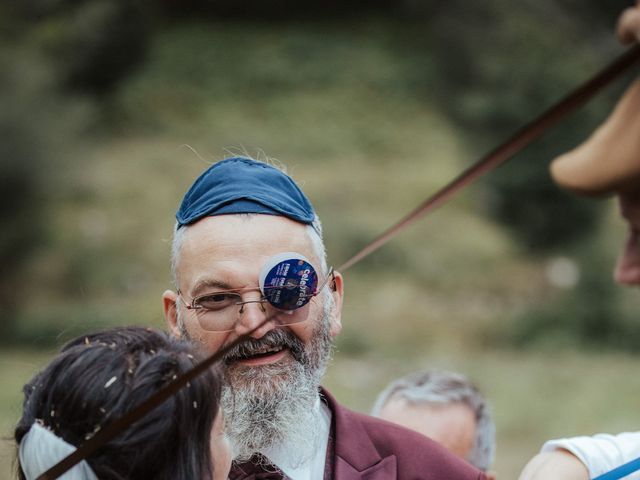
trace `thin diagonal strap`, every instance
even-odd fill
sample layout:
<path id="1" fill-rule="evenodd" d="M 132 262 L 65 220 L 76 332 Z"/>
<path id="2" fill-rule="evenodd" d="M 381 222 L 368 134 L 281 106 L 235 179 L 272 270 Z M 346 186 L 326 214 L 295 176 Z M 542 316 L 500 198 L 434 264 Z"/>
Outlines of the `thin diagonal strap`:
<path id="1" fill-rule="evenodd" d="M 599 476 L 594 478 L 593 480 L 618 480 L 623 478 L 637 471 L 640 471 L 640 457 L 637 458 L 614 469 Z"/>

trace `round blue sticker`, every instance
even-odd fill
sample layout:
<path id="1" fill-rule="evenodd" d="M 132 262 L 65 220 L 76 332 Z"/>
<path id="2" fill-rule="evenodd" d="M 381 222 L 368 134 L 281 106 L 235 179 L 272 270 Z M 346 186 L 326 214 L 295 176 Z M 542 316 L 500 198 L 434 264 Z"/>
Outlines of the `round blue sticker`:
<path id="1" fill-rule="evenodd" d="M 318 281 L 317 275 L 315 270 L 305 257 L 298 253 L 292 252 L 286 252 L 271 257 L 266 263 L 261 272 L 260 279 L 260 287 L 265 298 L 275 307 L 282 310 L 294 310 L 307 304 L 316 293 Z"/>

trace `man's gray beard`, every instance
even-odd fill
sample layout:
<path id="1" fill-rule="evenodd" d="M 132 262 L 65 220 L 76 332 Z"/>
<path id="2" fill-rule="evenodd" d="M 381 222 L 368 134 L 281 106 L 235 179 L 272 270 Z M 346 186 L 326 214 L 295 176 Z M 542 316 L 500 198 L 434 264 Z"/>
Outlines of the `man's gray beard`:
<path id="1" fill-rule="evenodd" d="M 225 356 L 226 362 L 244 348 L 244 353 L 250 353 L 253 348 L 258 349 L 262 345 L 287 345 L 293 358 L 293 362 L 252 367 L 242 367 L 232 364 L 226 368 L 227 382 L 223 388 L 222 405 L 225 416 L 226 432 L 232 444 L 235 460 L 246 461 L 255 453 L 277 449 L 282 453 L 291 452 L 291 458 L 287 459 L 291 466 L 299 466 L 310 460 L 319 447 L 317 434 L 321 417 L 315 405 L 318 400 L 318 390 L 328 362 L 331 356 L 332 346 L 329 330 L 330 311 L 333 304 L 330 300 L 324 305 L 322 317 L 307 347 L 287 329 L 273 329 L 262 338 L 249 341 L 250 346 L 233 349 Z"/>

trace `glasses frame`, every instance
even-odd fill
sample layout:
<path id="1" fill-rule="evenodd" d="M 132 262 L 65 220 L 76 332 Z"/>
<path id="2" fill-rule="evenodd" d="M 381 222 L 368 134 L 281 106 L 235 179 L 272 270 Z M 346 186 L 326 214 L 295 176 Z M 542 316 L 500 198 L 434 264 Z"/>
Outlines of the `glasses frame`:
<path id="1" fill-rule="evenodd" d="M 247 287 L 239 289 L 232 289 L 216 291 L 215 294 L 222 294 L 229 293 L 236 294 L 242 299 L 242 293 L 253 291 L 259 291 L 262 295 L 260 299 L 254 300 L 239 301 L 234 303 L 235 306 L 240 306 L 238 313 L 238 317 L 234 323 L 234 326 L 244 312 L 244 306 L 248 304 L 258 303 L 263 313 L 266 313 L 265 303 L 269 304 L 278 312 L 292 312 L 298 309 L 286 310 L 277 307 L 270 303 L 259 287 Z M 191 311 L 199 312 L 214 312 L 215 310 L 207 308 L 197 303 L 200 298 L 211 295 L 211 293 L 203 294 L 196 297 L 192 298 L 191 303 L 187 303 L 180 289 L 178 289 L 177 293 L 185 308 Z M 324 280 L 321 284 L 317 286 L 314 292 L 304 295 L 303 298 L 311 298 L 317 296 L 331 280 L 331 289 L 335 291 L 336 287 L 335 272 L 333 266 L 330 266 Z M 218 333 L 232 331 L 233 329 L 222 330 L 204 330 Z M 284 288 L 286 287 L 265 287 L 267 289 Z"/>

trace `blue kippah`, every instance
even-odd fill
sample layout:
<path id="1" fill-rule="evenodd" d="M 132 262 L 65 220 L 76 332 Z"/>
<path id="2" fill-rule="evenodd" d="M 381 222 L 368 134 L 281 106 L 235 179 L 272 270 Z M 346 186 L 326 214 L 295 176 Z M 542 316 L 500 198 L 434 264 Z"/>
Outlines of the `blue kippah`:
<path id="1" fill-rule="evenodd" d="M 284 216 L 301 223 L 312 224 L 315 217 L 315 212 L 309 200 L 290 177 L 283 172 L 267 164 L 242 157 L 232 157 L 214 164 L 198 177 L 185 195 L 176 214 L 178 228 L 195 222 L 203 217 L 227 214 L 254 213 Z"/>

